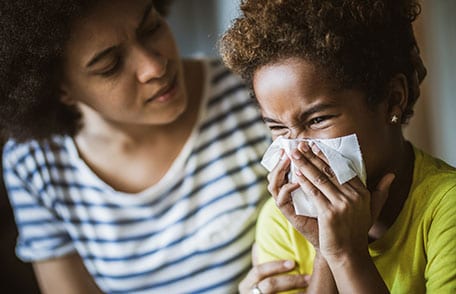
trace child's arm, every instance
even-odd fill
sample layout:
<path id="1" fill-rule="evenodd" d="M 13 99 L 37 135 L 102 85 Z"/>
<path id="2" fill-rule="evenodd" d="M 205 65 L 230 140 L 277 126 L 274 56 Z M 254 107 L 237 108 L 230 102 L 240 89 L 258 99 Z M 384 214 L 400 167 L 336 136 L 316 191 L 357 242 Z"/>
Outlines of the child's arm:
<path id="1" fill-rule="evenodd" d="M 314 263 L 312 276 L 306 293 L 311 294 L 323 293 L 327 294 L 334 293 L 338 293 L 336 285 L 331 271 L 325 259 L 321 255 L 317 249 Z"/>

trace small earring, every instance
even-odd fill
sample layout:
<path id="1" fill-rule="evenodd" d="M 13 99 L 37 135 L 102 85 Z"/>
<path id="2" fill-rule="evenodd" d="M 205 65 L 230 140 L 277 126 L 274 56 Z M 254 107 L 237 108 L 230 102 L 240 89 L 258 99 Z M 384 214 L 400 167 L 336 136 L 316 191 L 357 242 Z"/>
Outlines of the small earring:
<path id="1" fill-rule="evenodd" d="M 392 115 L 391 120 L 390 119 L 391 123 L 395 124 L 398 123 L 399 119 L 400 118 L 396 115 Z"/>

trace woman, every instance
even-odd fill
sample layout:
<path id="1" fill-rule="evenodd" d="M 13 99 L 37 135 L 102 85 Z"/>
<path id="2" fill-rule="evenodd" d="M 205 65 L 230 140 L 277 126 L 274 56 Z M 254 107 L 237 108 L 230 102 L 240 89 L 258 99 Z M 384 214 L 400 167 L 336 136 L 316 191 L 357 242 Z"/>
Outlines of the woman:
<path id="1" fill-rule="evenodd" d="M 258 209 L 266 197 L 265 171 L 259 164 L 260 156 L 270 141 L 268 133 L 243 84 L 217 61 L 199 60 L 181 60 L 170 30 L 163 18 L 169 1 L 135 0 L 131 1 L 113 0 L 85 1 L 81 0 L 24 0 L 1 2 L 0 93 L 0 122 L 2 134 L 10 138 L 3 151 L 4 178 L 19 228 L 17 255 L 23 260 L 32 263 L 44 293 L 149 292 L 161 293 L 204 292 L 235 292 L 239 281 L 250 266 L 250 252 Z"/>
<path id="2" fill-rule="evenodd" d="M 413 107 L 419 95 L 418 85 L 425 74 L 413 33 L 412 23 L 421 10 L 416 1 L 361 0 L 357 1 L 246 0 L 241 3 L 242 14 L 223 37 L 221 51 L 226 64 L 245 78 L 254 92 L 264 119 L 274 138 L 283 137 L 290 139 L 323 140 L 355 135 L 358 140 L 367 175 L 366 186 L 358 176 L 341 185 L 337 179 L 333 167 L 317 145 L 302 142 L 283 157 L 269 175 L 269 190 L 273 197 L 262 210 L 257 227 L 258 262 L 292 258 L 297 264 L 296 273 L 312 275 L 307 292 L 312 293 L 453 293 L 456 289 L 456 169 L 422 151 L 403 138 L 402 127 L 413 114 Z M 316 218 L 296 214 L 291 193 L 298 188 L 311 197 L 316 209 Z M 241 292 L 270 293 L 269 284 L 251 277 L 243 281 Z M 287 181 L 291 166 L 296 167 L 297 182 Z"/>

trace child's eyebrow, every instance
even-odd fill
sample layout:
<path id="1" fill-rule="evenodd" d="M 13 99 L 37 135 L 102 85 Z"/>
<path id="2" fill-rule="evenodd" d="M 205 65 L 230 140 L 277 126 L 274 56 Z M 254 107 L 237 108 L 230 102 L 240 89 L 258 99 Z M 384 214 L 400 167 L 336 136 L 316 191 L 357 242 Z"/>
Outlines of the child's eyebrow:
<path id="1" fill-rule="evenodd" d="M 271 118 L 267 117 L 264 117 L 263 115 L 263 121 L 266 123 L 277 123 L 279 122 Z"/>
<path id="2" fill-rule="evenodd" d="M 299 115 L 299 119 L 302 120 L 303 120 L 312 115 L 315 113 L 317 113 L 324 110 L 335 107 L 334 105 L 325 103 L 320 103 L 322 104 L 318 104 L 311 107 Z M 263 116 L 263 121 L 266 123 L 280 123 L 280 122 L 276 120 L 269 117 Z"/>
<path id="3" fill-rule="evenodd" d="M 320 112 L 329 108 L 333 108 L 334 106 L 335 105 L 324 103 L 320 103 L 322 104 L 317 104 L 311 107 L 302 113 L 299 116 L 301 120 L 305 119 L 310 116 L 316 113 Z"/>

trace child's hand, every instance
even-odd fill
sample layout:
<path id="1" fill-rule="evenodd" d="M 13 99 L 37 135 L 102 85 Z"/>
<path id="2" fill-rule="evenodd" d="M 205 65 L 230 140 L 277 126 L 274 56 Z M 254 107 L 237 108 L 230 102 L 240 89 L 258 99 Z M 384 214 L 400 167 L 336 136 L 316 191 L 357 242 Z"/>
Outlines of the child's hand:
<path id="1" fill-rule="evenodd" d="M 282 214 L 286 217 L 296 230 L 297 230 L 316 248 L 318 248 L 318 229 L 317 220 L 314 218 L 298 215 L 296 215 L 291 197 L 291 192 L 300 187 L 298 183 L 288 183 L 287 176 L 290 170 L 290 160 L 287 156 L 283 156 L 284 152 L 282 149 L 282 159 L 267 177 L 269 182 L 268 189 L 275 200 L 277 207 L 281 210 Z"/>
<path id="2" fill-rule="evenodd" d="M 292 152 L 292 159 L 298 170 L 297 173 L 299 185 L 304 192 L 314 197 L 314 203 L 316 207 L 318 216 L 319 244 L 321 254 L 328 261 L 335 258 L 367 251 L 368 241 L 368 231 L 378 216 L 388 196 L 388 190 L 394 178 L 392 174 L 385 175 L 372 194 L 357 177 L 342 185 L 339 184 L 334 174 L 329 167 L 321 151 L 314 145 L 312 151 L 306 143 L 301 143 L 298 148 Z"/>

